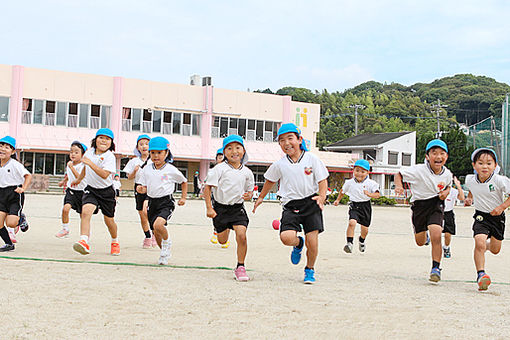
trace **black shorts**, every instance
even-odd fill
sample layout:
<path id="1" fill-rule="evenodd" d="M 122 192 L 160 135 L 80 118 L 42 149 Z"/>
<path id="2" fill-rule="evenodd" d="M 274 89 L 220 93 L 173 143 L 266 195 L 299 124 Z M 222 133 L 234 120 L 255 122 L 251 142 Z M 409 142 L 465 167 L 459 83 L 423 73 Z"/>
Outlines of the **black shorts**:
<path id="1" fill-rule="evenodd" d="M 320 233 L 324 231 L 323 218 L 322 211 L 316 201 L 311 198 L 317 195 L 313 195 L 302 199 L 293 200 L 284 205 L 282 215 L 280 229 L 280 233 L 289 230 L 294 230 L 299 232 L 303 229 L 306 234 L 316 230 Z"/>
<path id="2" fill-rule="evenodd" d="M 432 198 L 424 200 L 417 200 L 413 202 L 411 206 L 412 214 L 412 222 L 415 234 L 422 232 L 427 231 L 429 225 L 436 224 L 443 227 L 444 211 L 444 201 L 437 196 Z"/>
<path id="3" fill-rule="evenodd" d="M 120 195 L 120 189 L 115 189 L 115 193 L 116 197 L 119 197 Z"/>
<path id="4" fill-rule="evenodd" d="M 68 188 L 67 187 L 66 192 L 64 199 L 64 205 L 69 204 L 70 204 L 72 209 L 76 211 L 80 215 L 82 211 L 82 201 L 83 193 L 85 193 L 81 190 L 75 190 Z"/>
<path id="5" fill-rule="evenodd" d="M 14 191 L 18 186 L 9 186 L 7 187 L 0 188 L 0 211 L 8 214 L 6 215 L 11 215 L 20 216 L 23 208 L 25 198 L 24 193 L 19 194 Z"/>
<path id="6" fill-rule="evenodd" d="M 104 216 L 112 218 L 114 217 L 116 204 L 115 193 L 113 186 L 98 189 L 87 185 L 84 191 L 82 199 L 82 205 L 88 204 L 92 204 L 99 208 L 102 212 Z"/>
<path id="7" fill-rule="evenodd" d="M 352 200 L 349 204 L 349 219 L 353 219 L 357 221 L 361 226 L 369 227 L 371 223 L 372 210 L 371 201 L 357 202 L 352 202 Z"/>
<path id="8" fill-rule="evenodd" d="M 221 233 L 227 229 L 233 229 L 233 225 L 242 225 L 246 227 L 248 226 L 249 220 L 246 212 L 243 203 L 228 205 L 221 204 L 215 201 L 213 203 L 213 207 L 217 215 L 213 220 L 213 224 L 215 229 L 217 233 Z"/>
<path id="9" fill-rule="evenodd" d="M 493 216 L 488 213 L 481 212 L 475 209 L 475 213 L 473 217 L 475 221 L 472 228 L 473 230 L 473 236 L 480 234 L 484 234 L 489 237 L 493 237 L 499 240 L 504 240 L 505 222 L 505 214 L 503 213 L 498 216 Z"/>
<path id="10" fill-rule="evenodd" d="M 170 219 L 175 208 L 175 202 L 172 196 L 167 196 L 156 198 L 148 198 L 148 211 L 147 211 L 149 223 L 151 230 L 154 230 L 154 224 L 157 218 L 161 217 L 167 221 Z"/>
<path id="11" fill-rule="evenodd" d="M 444 214 L 443 233 L 448 233 L 455 236 L 456 232 L 455 215 L 453 211 L 445 211 Z"/>
<path id="12" fill-rule="evenodd" d="M 149 199 L 148 198 L 147 194 L 141 194 L 136 191 L 137 187 L 141 185 L 136 183 L 135 182 L 134 189 L 135 197 L 136 209 L 137 211 L 141 211 L 143 210 L 143 206 L 145 201 Z"/>

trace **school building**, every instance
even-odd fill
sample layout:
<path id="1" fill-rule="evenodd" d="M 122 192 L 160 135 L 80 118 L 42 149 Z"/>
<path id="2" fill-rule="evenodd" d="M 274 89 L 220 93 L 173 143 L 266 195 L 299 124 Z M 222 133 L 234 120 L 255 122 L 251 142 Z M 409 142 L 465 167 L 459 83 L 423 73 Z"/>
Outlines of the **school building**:
<path id="1" fill-rule="evenodd" d="M 263 175 L 268 166 L 284 155 L 275 139 L 278 128 L 282 123 L 293 122 L 302 129 L 304 137 L 311 142 L 312 152 L 318 154 L 332 172 L 348 172 L 357 156 L 345 153 L 319 152 L 315 145 L 316 135 L 319 130 L 320 106 L 316 104 L 291 101 L 291 97 L 215 88 L 210 77 L 193 76 L 189 85 L 33 68 L 16 65 L 0 65 L 0 136 L 10 135 L 16 139 L 21 161 L 34 176 L 32 190 L 47 190 L 64 172 L 68 158 L 67 154 L 72 141 L 77 140 L 89 145 L 97 129 L 105 127 L 111 128 L 115 135 L 117 167 L 120 171 L 133 153 L 137 136 L 143 132 L 151 136 L 162 135 L 169 139 L 175 160 L 174 165 L 184 173 L 192 185 L 194 172 L 199 170 L 200 178 L 204 179 L 223 138 L 231 134 L 239 134 L 245 138 L 250 167 L 255 175 L 257 183 L 262 184 L 264 180 Z M 131 183 L 123 183 L 123 189 L 132 190 Z"/>

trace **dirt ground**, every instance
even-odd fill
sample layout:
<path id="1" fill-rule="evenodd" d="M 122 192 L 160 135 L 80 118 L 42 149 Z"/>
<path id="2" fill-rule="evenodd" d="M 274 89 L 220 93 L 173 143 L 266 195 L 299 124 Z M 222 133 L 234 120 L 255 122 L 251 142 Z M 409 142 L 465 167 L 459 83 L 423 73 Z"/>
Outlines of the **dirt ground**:
<path id="1" fill-rule="evenodd" d="M 73 211 L 71 218 L 71 238 L 57 239 L 54 235 L 60 228 L 61 196 L 43 195 L 27 195 L 25 210 L 30 223 L 30 231 L 19 234 L 15 252 L 0 254 L 1 278 L 0 303 L 3 308 L 2 339 L 65 339 L 78 337 L 84 339 L 150 339 L 155 338 L 182 339 L 273 339 L 277 338 L 354 339 L 412 339 L 435 338 L 468 339 L 507 339 L 510 335 L 510 271 L 507 241 L 498 256 L 487 255 L 486 269 L 494 281 L 487 292 L 479 293 L 474 282 L 476 274 L 472 258 L 473 241 L 471 236 L 472 208 L 456 207 L 458 235 L 453 239 L 452 258 L 442 260 L 442 281 L 437 285 L 427 282 L 431 265 L 430 248 L 415 246 L 410 223 L 410 209 L 405 207 L 374 207 L 372 224 L 367 240 L 367 251 L 362 254 L 356 249 L 352 255 L 343 253 L 348 207 L 327 206 L 324 213 L 326 231 L 320 236 L 320 252 L 316 268 L 317 284 L 307 285 L 302 284 L 304 264 L 292 265 L 289 259 L 291 249 L 282 245 L 270 222 L 280 216 L 280 205 L 272 203 L 263 204 L 255 215 L 249 213 L 247 269 L 252 281 L 245 283 L 235 282 L 231 268 L 235 266 L 235 240 L 231 234 L 231 245 L 227 250 L 209 242 L 212 222 L 206 218 L 203 201 L 188 200 L 186 206 L 177 208 L 169 224 L 173 244 L 170 266 L 156 266 L 159 253 L 157 249 L 141 249 L 143 237 L 132 198 L 121 198 L 116 215 L 122 254 L 118 257 L 109 256 L 109 237 L 100 215 L 93 218 L 90 256 L 83 256 L 72 251 L 72 245 L 79 237 L 79 218 Z"/>

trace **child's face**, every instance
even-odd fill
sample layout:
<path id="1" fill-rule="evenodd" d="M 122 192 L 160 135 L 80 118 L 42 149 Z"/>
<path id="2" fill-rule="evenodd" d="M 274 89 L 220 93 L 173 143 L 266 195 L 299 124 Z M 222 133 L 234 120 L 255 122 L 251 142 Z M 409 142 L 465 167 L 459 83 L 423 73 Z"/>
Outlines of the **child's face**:
<path id="1" fill-rule="evenodd" d="M 111 147 L 112 143 L 112 139 L 106 136 L 105 136 L 99 135 L 101 136 L 96 137 L 96 144 L 97 150 L 102 151 L 100 152 L 105 152 Z"/>
<path id="2" fill-rule="evenodd" d="M 448 153 L 444 150 L 443 149 L 438 147 L 433 147 L 435 148 L 430 149 L 426 155 L 426 159 L 427 159 L 433 171 L 437 173 L 441 171 L 442 168 L 446 162 L 448 158 Z"/>
<path id="3" fill-rule="evenodd" d="M 149 140 L 145 139 L 140 139 L 142 140 L 138 141 L 137 148 L 140 152 L 141 154 L 145 156 L 149 154 L 148 147 L 149 149 Z"/>
<path id="4" fill-rule="evenodd" d="M 369 172 L 365 169 L 362 168 L 358 166 L 355 166 L 353 170 L 353 174 L 357 181 L 362 181 L 367 177 Z"/>
<path id="5" fill-rule="evenodd" d="M 222 162 L 224 158 L 223 154 L 219 154 L 217 155 L 216 156 L 216 163 L 218 163 Z"/>
<path id="6" fill-rule="evenodd" d="M 241 162 L 241 161 L 245 153 L 244 146 L 239 143 L 234 142 L 229 144 L 224 148 L 224 155 L 227 159 L 229 163 L 236 164 L 242 163 Z"/>
<path id="7" fill-rule="evenodd" d="M 157 167 L 158 167 L 162 166 L 165 162 L 168 150 L 151 150 L 150 152 L 150 156 L 151 160 L 155 165 Z"/>
<path id="8" fill-rule="evenodd" d="M 478 159 L 476 162 L 472 163 L 474 169 L 481 177 L 486 178 L 490 176 L 494 171 L 496 167 L 497 164 L 492 156 L 488 154 L 482 154 Z"/>
<path id="9" fill-rule="evenodd" d="M 8 160 L 12 155 L 15 151 L 9 144 L 4 143 L 0 143 L 0 159 L 3 160 Z"/>
<path id="10" fill-rule="evenodd" d="M 298 137 L 296 133 L 290 132 L 281 135 L 278 140 L 280 146 L 283 152 L 289 156 L 290 157 L 297 155 L 299 155 L 301 152 L 300 146 L 302 142 L 302 136 Z"/>
<path id="11" fill-rule="evenodd" d="M 70 160 L 74 162 L 77 162 L 81 160 L 82 156 L 82 150 L 78 147 L 74 145 L 72 145 L 70 151 Z"/>

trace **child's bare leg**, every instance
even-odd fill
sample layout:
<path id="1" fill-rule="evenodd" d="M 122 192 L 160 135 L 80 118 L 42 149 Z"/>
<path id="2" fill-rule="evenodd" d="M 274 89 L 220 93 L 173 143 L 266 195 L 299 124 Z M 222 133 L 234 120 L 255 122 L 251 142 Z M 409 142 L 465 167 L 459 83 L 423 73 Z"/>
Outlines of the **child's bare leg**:
<path id="1" fill-rule="evenodd" d="M 441 225 L 433 224 L 428 226 L 430 236 L 431 244 L 431 248 L 432 260 L 438 262 L 440 262 L 442 257 L 442 246 L 441 241 L 442 229 Z"/>
<path id="2" fill-rule="evenodd" d="M 293 230 L 287 230 L 280 233 L 280 239 L 283 244 L 287 246 L 298 246 L 300 242 L 299 243 L 299 239 L 297 235 L 297 231 Z"/>
<path id="3" fill-rule="evenodd" d="M 502 244 L 502 240 L 498 240 L 491 236 L 489 244 L 489 249 L 492 254 L 497 254 L 500 252 Z"/>
<path id="4" fill-rule="evenodd" d="M 315 230 L 305 234 L 305 242 L 307 250 L 307 267 L 313 269 L 318 255 L 318 239 L 319 231 Z"/>
<path id="5" fill-rule="evenodd" d="M 82 208 L 81 220 L 80 227 L 80 235 L 84 235 L 88 237 L 90 236 L 90 223 L 92 215 L 96 208 L 96 205 L 92 204 L 84 204 Z"/>
<path id="6" fill-rule="evenodd" d="M 474 258 L 475 266 L 477 271 L 484 270 L 485 264 L 485 255 L 486 247 L 487 235 L 483 234 L 478 234 L 474 236 L 475 243 L 474 254 Z"/>
<path id="7" fill-rule="evenodd" d="M 61 219 L 63 224 L 68 224 L 69 222 L 69 214 L 71 209 L 71 205 L 70 204 L 66 204 L 63 206 Z"/>
<path id="8" fill-rule="evenodd" d="M 237 259 L 238 263 L 243 264 L 245 260 L 247 252 L 247 239 L 246 235 L 247 227 L 246 227 L 242 225 L 237 225 L 233 226 L 236 235 L 237 251 Z"/>
<path id="9" fill-rule="evenodd" d="M 154 235 L 156 239 L 157 243 L 160 248 L 162 247 L 162 240 L 168 240 L 169 237 L 168 230 L 165 225 L 166 224 L 166 220 L 165 219 L 161 217 L 157 217 L 154 223 Z"/>
<path id="10" fill-rule="evenodd" d="M 226 230 L 222 231 L 222 232 L 217 234 L 217 238 L 219 243 L 222 244 L 226 244 L 228 242 L 230 229 L 227 228 Z"/>
<path id="11" fill-rule="evenodd" d="M 361 231 L 360 235 L 362 239 L 366 239 L 369 229 L 368 227 L 362 225 L 361 227 Z"/>
<path id="12" fill-rule="evenodd" d="M 356 224 L 357 226 L 357 221 L 353 219 L 350 219 L 348 225 L 346 232 L 346 237 L 353 238 L 354 236 L 355 230 Z"/>
<path id="13" fill-rule="evenodd" d="M 117 234 L 117 225 L 114 219 L 114 217 L 110 217 L 104 216 L 104 221 L 107 226 L 112 239 L 117 239 L 118 235 Z"/>
<path id="14" fill-rule="evenodd" d="M 5 219 L 5 225 L 10 228 L 15 228 L 18 224 L 19 220 L 19 216 L 13 215 L 7 215 L 7 216 Z"/>
<path id="15" fill-rule="evenodd" d="M 418 246 L 424 246 L 427 240 L 427 235 L 426 231 L 424 231 L 415 234 L 415 241 Z"/>
<path id="16" fill-rule="evenodd" d="M 449 247 L 451 242 L 451 236 L 453 236 L 449 233 L 447 232 L 445 233 L 444 234 L 444 242 L 445 246 Z"/>

